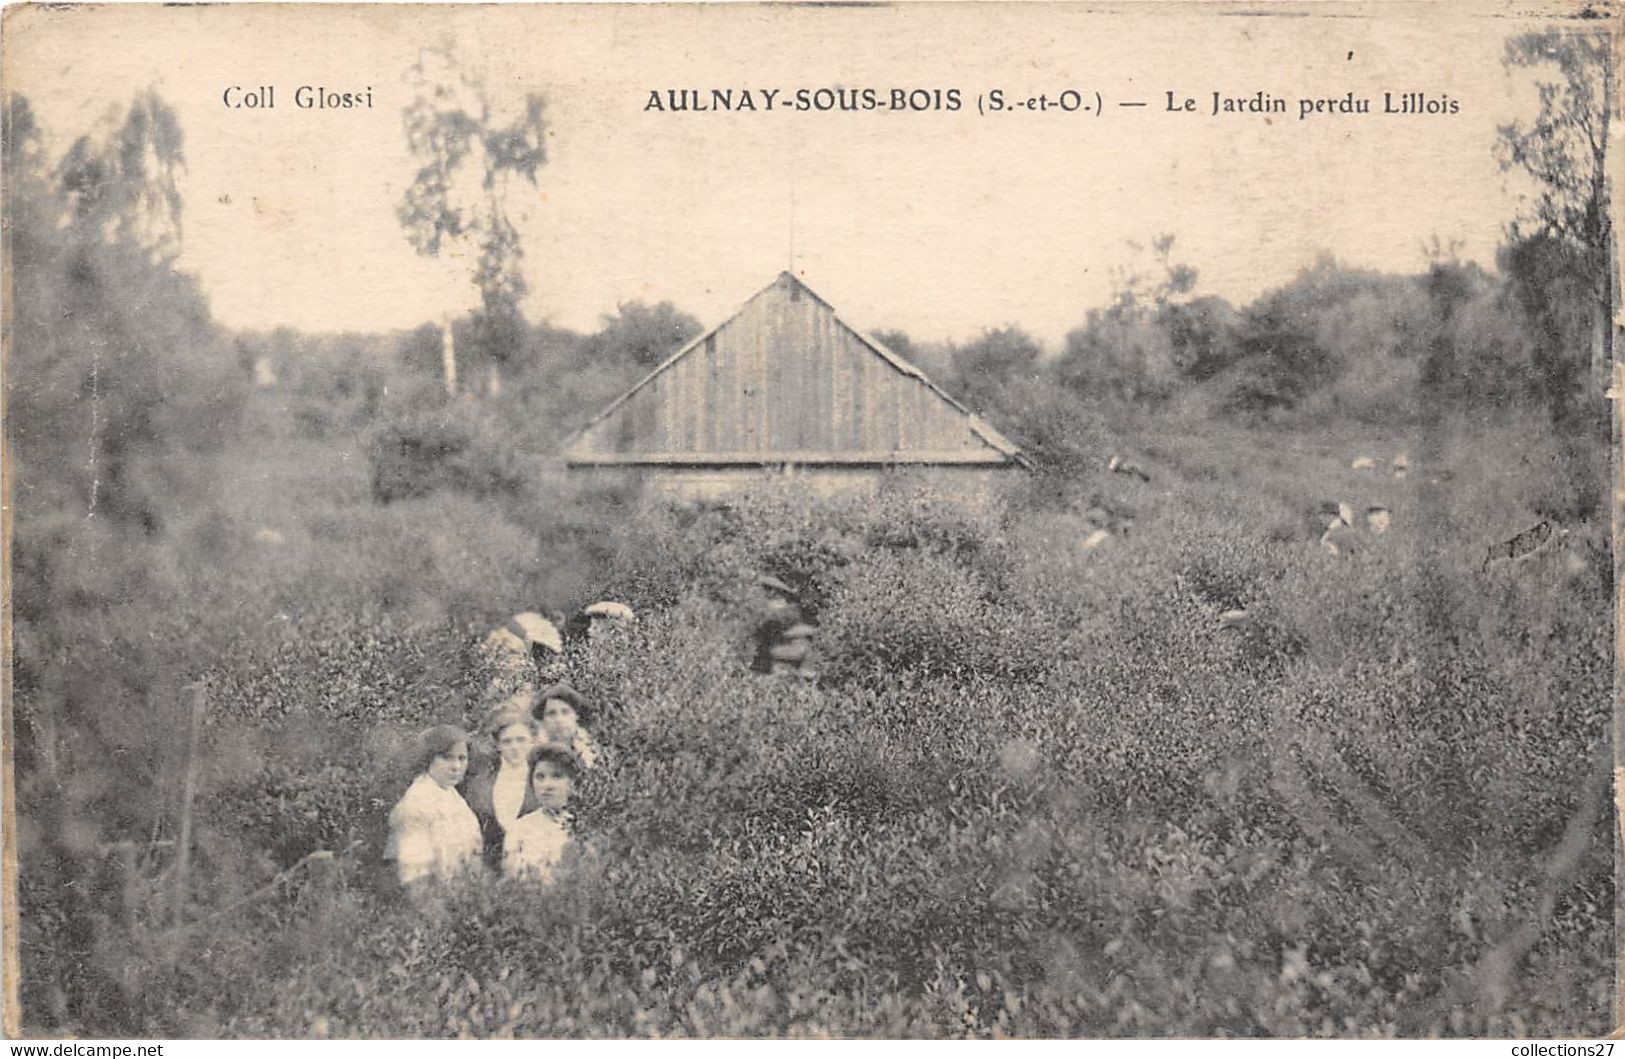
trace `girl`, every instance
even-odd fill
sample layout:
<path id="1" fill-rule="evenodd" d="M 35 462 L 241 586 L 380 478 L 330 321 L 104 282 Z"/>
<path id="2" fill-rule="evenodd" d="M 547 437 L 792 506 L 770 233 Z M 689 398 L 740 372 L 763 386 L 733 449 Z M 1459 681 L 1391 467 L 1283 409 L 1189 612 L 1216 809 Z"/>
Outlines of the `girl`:
<path id="1" fill-rule="evenodd" d="M 579 759 L 582 767 L 589 770 L 595 767 L 600 756 L 599 748 L 591 736 L 581 725 L 588 708 L 587 700 L 568 684 L 560 683 L 549 686 L 540 693 L 538 715 L 542 740 L 570 749 Z"/>
<path id="2" fill-rule="evenodd" d="M 529 753 L 536 739 L 536 724 L 531 717 L 529 696 L 517 696 L 491 717 L 485 728 L 497 745 L 498 757 L 495 766 L 470 781 L 468 800 L 480 822 L 487 859 L 493 868 L 499 867 L 504 835 L 520 814 L 529 786 Z"/>
<path id="3" fill-rule="evenodd" d="M 428 729 L 419 735 L 419 774 L 389 814 L 389 836 L 384 858 L 395 861 L 400 882 L 408 885 L 424 881 L 445 880 L 479 863 L 482 841 L 478 820 L 456 788 L 467 771 L 469 738 L 466 732 L 453 726 L 443 725 Z"/>
<path id="4" fill-rule="evenodd" d="M 567 804 L 581 770 L 581 763 L 574 753 L 563 747 L 544 743 L 530 751 L 530 785 L 525 804 L 519 817 L 507 831 L 504 842 L 504 873 L 510 876 L 527 875 L 550 882 L 559 863 L 572 842 Z"/>

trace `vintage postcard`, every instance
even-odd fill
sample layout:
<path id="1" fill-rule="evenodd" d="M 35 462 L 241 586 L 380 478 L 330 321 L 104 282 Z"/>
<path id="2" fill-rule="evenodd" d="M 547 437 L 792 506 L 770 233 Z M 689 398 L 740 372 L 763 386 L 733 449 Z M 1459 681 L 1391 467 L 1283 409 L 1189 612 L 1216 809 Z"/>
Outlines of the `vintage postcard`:
<path id="1" fill-rule="evenodd" d="M 897 3 L 892 5 L 12 5 L 2 27 L 7 622 L 5 1030 L 33 1038 L 839 1037 L 1601 1037 L 1615 1017 L 1613 739 L 1618 278 L 1609 177 L 1617 139 L 1616 16 L 1608 6 Z"/>

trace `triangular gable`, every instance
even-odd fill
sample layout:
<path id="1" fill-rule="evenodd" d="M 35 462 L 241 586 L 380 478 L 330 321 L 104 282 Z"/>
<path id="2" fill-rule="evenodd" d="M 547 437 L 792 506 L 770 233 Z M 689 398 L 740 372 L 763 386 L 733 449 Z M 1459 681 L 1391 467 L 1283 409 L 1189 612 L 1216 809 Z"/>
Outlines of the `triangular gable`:
<path id="1" fill-rule="evenodd" d="M 785 271 L 731 316 L 691 340 L 605 408 L 565 443 L 565 460 L 574 465 L 806 463 L 954 463 L 1031 465 L 1018 447 L 927 378 L 923 372 L 874 339 L 852 328 L 802 280 Z M 784 360 L 783 341 L 798 342 L 793 359 Z M 793 308 L 804 299 L 823 312 Z"/>

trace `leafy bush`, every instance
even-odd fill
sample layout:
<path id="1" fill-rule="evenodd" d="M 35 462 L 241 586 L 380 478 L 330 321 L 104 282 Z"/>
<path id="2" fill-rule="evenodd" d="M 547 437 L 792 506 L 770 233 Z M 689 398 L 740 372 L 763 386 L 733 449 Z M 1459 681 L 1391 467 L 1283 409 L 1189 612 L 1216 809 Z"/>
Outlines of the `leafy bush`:
<path id="1" fill-rule="evenodd" d="M 525 477 L 499 425 L 481 407 L 464 401 L 435 406 L 408 408 L 374 428 L 367 445 L 373 496 L 381 502 L 421 496 L 437 491 L 453 491 L 480 497 L 518 492 Z"/>

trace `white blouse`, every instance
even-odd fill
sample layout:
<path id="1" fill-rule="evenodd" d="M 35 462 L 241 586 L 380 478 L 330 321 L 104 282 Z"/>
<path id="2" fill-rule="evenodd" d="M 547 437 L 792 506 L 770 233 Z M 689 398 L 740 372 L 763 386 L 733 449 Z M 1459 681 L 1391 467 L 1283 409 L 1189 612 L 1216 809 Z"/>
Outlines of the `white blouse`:
<path id="1" fill-rule="evenodd" d="M 527 874 L 537 876 L 544 882 L 549 882 L 571 841 L 568 825 L 568 816 L 556 816 L 543 810 L 537 810 L 516 819 L 507 831 L 504 840 L 504 874 L 511 876 Z"/>
<path id="2" fill-rule="evenodd" d="M 454 789 L 443 788 L 425 773 L 418 776 L 389 814 L 390 834 L 384 857 L 396 861 L 401 883 L 409 883 L 424 877 L 443 880 L 479 863 L 482 839 L 478 820 L 461 795 Z"/>
<path id="3" fill-rule="evenodd" d="M 492 806 L 495 818 L 504 832 L 509 830 L 518 817 L 525 798 L 528 767 L 524 763 L 510 767 L 505 763 L 499 766 L 492 788 Z"/>

